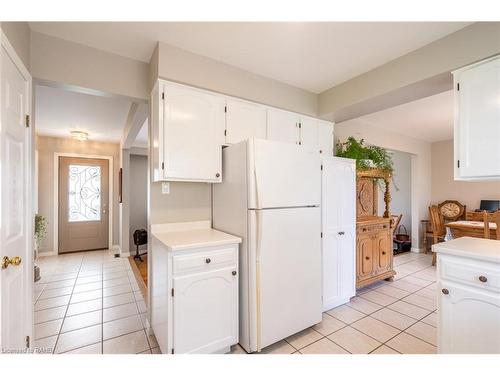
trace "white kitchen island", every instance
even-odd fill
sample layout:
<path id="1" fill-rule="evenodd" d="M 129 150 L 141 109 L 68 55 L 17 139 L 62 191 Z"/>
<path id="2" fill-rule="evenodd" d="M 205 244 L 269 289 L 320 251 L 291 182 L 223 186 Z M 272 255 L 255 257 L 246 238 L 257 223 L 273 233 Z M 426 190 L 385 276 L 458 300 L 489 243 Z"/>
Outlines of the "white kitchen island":
<path id="1" fill-rule="evenodd" d="M 150 292 L 151 326 L 163 353 L 223 353 L 230 351 L 230 346 L 238 343 L 238 245 L 242 239 L 211 228 L 209 221 L 191 222 L 153 225 L 151 229 L 152 236 Z"/>
<path id="2" fill-rule="evenodd" d="M 486 354 L 491 353 L 500 354 L 500 241 L 466 237 L 462 237 L 451 241 L 433 245 L 433 251 L 437 253 L 438 309 L 438 352 L 445 354 Z"/>

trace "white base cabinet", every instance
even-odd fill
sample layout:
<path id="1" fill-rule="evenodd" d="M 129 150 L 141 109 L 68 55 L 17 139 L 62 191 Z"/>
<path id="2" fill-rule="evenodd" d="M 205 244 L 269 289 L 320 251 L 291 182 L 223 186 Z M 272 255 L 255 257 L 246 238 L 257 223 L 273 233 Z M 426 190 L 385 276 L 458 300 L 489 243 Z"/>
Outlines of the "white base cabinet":
<path id="1" fill-rule="evenodd" d="M 238 342 L 238 243 L 211 246 L 207 244 L 199 247 L 178 250 L 172 249 L 153 234 L 151 254 L 152 276 L 150 280 L 151 296 L 151 325 L 163 354 L 193 353 L 201 354 L 230 352 L 230 347 Z"/>
<path id="2" fill-rule="evenodd" d="M 356 243 L 356 207 L 355 203 L 356 183 L 356 166 L 354 160 L 334 157 L 323 157 L 322 162 L 322 199 L 321 203 L 322 217 L 322 254 L 323 290 L 322 295 L 324 312 L 347 302 L 355 295 L 355 281 L 356 269 L 355 265 Z"/>

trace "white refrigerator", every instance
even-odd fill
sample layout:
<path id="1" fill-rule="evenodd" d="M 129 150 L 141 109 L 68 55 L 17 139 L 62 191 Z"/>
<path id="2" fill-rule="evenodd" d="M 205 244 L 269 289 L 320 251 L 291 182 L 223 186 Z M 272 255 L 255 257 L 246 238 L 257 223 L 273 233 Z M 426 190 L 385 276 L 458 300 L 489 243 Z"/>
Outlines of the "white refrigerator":
<path id="1" fill-rule="evenodd" d="M 321 321 L 322 317 L 321 211 L 321 163 L 318 155 L 304 151 L 301 146 L 259 139 L 250 139 L 223 149 L 223 183 L 213 185 L 213 227 L 242 238 L 240 249 L 240 261 L 239 342 L 247 352 L 259 351 L 268 346 Z"/>

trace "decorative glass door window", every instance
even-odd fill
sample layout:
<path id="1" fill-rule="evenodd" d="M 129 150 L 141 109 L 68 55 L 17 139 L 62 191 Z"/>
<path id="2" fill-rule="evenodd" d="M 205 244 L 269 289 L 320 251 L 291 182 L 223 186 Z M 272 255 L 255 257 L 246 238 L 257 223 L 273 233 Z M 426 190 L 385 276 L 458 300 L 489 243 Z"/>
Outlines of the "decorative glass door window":
<path id="1" fill-rule="evenodd" d="M 69 204 L 68 208 L 69 222 L 97 221 L 101 220 L 101 167 L 93 165 L 69 165 L 69 187 L 68 192 Z"/>

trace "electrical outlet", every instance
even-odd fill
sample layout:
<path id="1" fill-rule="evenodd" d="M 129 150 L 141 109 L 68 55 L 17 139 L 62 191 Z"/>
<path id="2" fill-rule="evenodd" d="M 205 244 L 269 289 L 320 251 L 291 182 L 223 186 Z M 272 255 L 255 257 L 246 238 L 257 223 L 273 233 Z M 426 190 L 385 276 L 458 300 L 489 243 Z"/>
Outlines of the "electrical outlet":
<path id="1" fill-rule="evenodd" d="M 162 182 L 162 194 L 170 194 L 170 183 L 168 182 Z"/>

